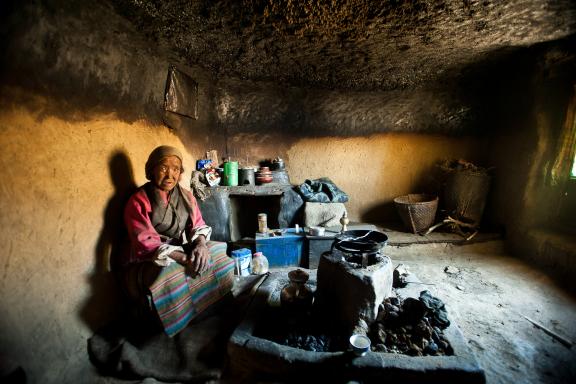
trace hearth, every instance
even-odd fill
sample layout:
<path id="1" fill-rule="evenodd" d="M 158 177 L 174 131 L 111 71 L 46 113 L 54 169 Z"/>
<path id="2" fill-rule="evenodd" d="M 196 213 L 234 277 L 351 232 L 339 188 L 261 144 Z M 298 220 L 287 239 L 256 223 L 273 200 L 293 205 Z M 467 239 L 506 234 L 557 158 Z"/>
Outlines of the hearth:
<path id="1" fill-rule="evenodd" d="M 346 382 L 350 380 L 361 380 L 366 383 L 381 383 L 384 378 L 389 382 L 414 383 L 447 383 L 458 382 L 474 384 L 485 383 L 484 373 L 476 361 L 458 327 L 453 323 L 444 330 L 444 336 L 451 346 L 452 356 L 413 356 L 402 354 L 371 351 L 363 357 L 356 357 L 349 351 L 344 349 L 346 341 L 342 337 L 331 342 L 321 351 L 307 350 L 284 345 L 262 337 L 262 325 L 274 325 L 275 317 L 264 315 L 269 311 L 280 315 L 280 290 L 288 281 L 285 273 L 273 272 L 259 287 L 244 319 L 234 331 L 227 346 L 232 370 L 235 374 L 249 381 L 256 380 L 308 381 L 316 379 L 326 382 Z M 312 330 L 322 329 L 330 323 L 310 324 Z M 310 333 L 318 340 L 322 340 L 322 334 L 331 333 Z M 316 279 L 314 271 L 309 272 L 313 284 Z M 298 342 L 298 333 L 294 340 Z"/>
<path id="2" fill-rule="evenodd" d="M 425 291 L 415 293 L 409 288 L 392 289 L 392 261 L 380 251 L 385 241 L 381 242 L 372 250 L 364 249 L 359 253 L 349 243 L 322 255 L 318 271 L 310 270 L 309 287 L 315 293 L 313 307 L 300 311 L 280 305 L 280 292 L 288 283 L 287 271 L 271 273 L 258 289 L 245 318 L 232 334 L 228 348 L 232 371 L 248 380 L 309 381 L 313 379 L 334 382 L 360 380 L 364 382 L 398 381 L 404 383 L 442 383 L 451 382 L 484 383 L 485 377 L 457 326 L 446 321 L 444 304 Z M 360 358 L 351 351 L 348 339 L 353 334 L 368 336 L 372 341 L 372 350 Z"/>

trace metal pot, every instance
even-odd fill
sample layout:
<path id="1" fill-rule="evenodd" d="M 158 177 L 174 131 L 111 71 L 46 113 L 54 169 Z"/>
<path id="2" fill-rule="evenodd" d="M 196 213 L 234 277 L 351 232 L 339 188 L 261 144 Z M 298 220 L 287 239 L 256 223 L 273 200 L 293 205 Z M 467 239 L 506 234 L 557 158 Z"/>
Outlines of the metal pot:
<path id="1" fill-rule="evenodd" d="M 243 185 L 255 185 L 255 172 L 253 168 L 241 168 L 239 171 L 239 177 L 238 184 L 242 186 Z"/>

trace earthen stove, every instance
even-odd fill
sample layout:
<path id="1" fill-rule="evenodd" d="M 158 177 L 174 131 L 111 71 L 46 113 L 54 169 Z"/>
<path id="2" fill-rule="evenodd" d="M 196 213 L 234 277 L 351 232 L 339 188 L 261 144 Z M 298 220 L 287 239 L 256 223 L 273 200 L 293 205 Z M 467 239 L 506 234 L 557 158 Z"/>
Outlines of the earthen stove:
<path id="1" fill-rule="evenodd" d="M 315 291 L 316 301 L 311 309 L 305 313 L 288 312 L 280 304 L 280 292 L 288 282 L 287 271 L 273 272 L 259 287 L 244 319 L 232 334 L 228 347 L 232 371 L 238 376 L 250 380 L 303 381 L 318 380 L 334 382 L 345 382 L 351 380 L 360 380 L 364 382 L 377 382 L 397 380 L 401 383 L 449 383 L 454 382 L 485 383 L 484 375 L 457 326 L 452 323 L 443 331 L 442 338 L 449 346 L 450 353 L 431 356 L 412 356 L 400 353 L 378 352 L 373 349 L 362 357 L 354 356 L 348 345 L 348 338 L 352 333 L 369 334 L 371 326 L 380 324 L 376 320 L 384 314 L 383 301 L 392 295 L 392 261 L 378 251 L 348 252 L 346 247 L 350 245 L 344 242 L 344 246 L 326 253 L 321 258 L 319 269 L 310 271 L 309 287 Z M 395 293 L 400 297 L 413 297 L 415 292 L 408 289 L 397 289 Z"/>

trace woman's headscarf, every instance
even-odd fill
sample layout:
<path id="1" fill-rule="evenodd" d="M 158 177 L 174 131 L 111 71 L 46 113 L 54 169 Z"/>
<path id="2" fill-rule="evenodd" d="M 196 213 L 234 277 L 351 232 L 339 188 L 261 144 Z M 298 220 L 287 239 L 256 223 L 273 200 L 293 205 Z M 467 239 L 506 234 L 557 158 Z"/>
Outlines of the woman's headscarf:
<path id="1" fill-rule="evenodd" d="M 147 180 L 152 180 L 152 172 L 155 166 L 161 162 L 163 158 L 171 156 L 175 156 L 179 158 L 182 164 L 183 158 L 181 152 L 177 148 L 170 146 L 163 145 L 156 148 L 151 152 L 145 166 L 145 172 Z M 182 167 L 182 171 L 184 171 L 183 166 Z"/>
<path id="2" fill-rule="evenodd" d="M 170 146 L 159 146 L 151 152 L 145 166 L 146 176 L 148 180 L 152 180 L 152 172 L 155 166 L 159 164 L 164 157 L 175 156 L 179 158 L 182 163 L 183 159 L 181 152 L 177 148 Z M 152 205 L 154 214 L 152 219 L 155 226 L 159 223 L 162 222 L 167 208 L 168 208 L 161 197 L 159 197 L 157 189 L 152 187 L 153 183 L 147 183 L 145 186 L 147 191 L 148 197 Z M 195 200 L 191 200 L 186 193 L 182 189 L 178 183 L 176 187 L 173 191 L 178 191 L 177 195 L 171 198 L 173 209 L 175 205 L 181 195 L 185 209 L 184 213 L 187 215 L 194 212 Z M 183 218 L 184 216 L 182 212 L 178 214 Z M 183 166 L 181 171 L 184 171 Z M 181 224 L 185 224 L 185 221 Z"/>

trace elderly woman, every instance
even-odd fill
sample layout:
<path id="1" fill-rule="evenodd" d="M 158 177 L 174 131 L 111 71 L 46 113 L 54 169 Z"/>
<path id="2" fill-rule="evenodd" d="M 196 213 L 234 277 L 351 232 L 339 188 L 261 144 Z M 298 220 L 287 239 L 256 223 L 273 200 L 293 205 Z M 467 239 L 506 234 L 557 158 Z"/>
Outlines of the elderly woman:
<path id="1" fill-rule="evenodd" d="M 233 281 L 233 260 L 226 256 L 226 243 L 210 242 L 211 228 L 205 224 L 197 203 L 191 192 L 178 185 L 183 171 L 181 154 L 178 149 L 168 146 L 160 146 L 151 152 L 145 167 L 146 176 L 149 182 L 140 187 L 129 200 L 125 208 L 124 217 L 131 243 L 130 251 L 125 258 L 125 281 L 128 295 L 145 303 L 151 302 L 166 333 L 170 336 L 177 334 L 195 317 L 208 307 L 230 292 Z"/>

